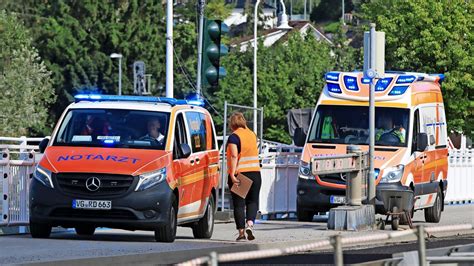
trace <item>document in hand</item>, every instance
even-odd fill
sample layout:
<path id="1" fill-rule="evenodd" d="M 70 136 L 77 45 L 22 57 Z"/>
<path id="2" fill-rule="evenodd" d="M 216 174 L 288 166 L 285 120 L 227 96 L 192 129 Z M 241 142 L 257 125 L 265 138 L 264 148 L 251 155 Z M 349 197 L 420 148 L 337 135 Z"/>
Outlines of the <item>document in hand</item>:
<path id="1" fill-rule="evenodd" d="M 248 193 L 253 182 L 253 181 L 246 176 L 242 174 L 239 173 L 236 178 L 240 180 L 240 184 L 238 184 L 238 185 L 234 183 L 230 191 L 245 199 Z"/>

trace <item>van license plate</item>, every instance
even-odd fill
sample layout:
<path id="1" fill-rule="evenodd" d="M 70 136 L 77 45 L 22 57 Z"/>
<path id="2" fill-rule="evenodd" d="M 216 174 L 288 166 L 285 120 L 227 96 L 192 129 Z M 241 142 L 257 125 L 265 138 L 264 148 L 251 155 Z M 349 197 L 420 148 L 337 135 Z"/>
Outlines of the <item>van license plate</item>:
<path id="1" fill-rule="evenodd" d="M 346 202 L 346 198 L 343 196 L 331 196 L 330 199 L 330 203 L 335 204 L 345 204 Z"/>
<path id="2" fill-rule="evenodd" d="M 76 199 L 72 201 L 72 208 L 75 209 L 99 209 L 110 210 L 112 206 L 111 201 L 103 200 L 88 200 Z"/>

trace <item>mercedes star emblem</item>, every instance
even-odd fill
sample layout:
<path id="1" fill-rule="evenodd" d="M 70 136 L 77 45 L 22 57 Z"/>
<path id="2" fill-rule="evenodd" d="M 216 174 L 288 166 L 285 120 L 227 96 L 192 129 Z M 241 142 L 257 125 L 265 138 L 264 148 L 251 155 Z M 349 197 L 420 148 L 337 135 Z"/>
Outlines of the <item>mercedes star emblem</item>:
<path id="1" fill-rule="evenodd" d="M 99 179 L 100 178 L 95 177 L 91 177 L 86 180 L 86 187 L 89 191 L 93 192 L 97 191 L 100 187 L 101 183 Z"/>

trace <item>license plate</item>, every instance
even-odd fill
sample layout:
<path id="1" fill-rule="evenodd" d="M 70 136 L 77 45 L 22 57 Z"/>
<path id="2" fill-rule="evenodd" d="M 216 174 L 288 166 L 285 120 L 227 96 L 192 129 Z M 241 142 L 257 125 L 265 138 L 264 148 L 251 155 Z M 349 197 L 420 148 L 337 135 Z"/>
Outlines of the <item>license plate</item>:
<path id="1" fill-rule="evenodd" d="M 346 198 L 343 196 L 331 196 L 330 199 L 330 203 L 335 204 L 345 204 L 346 202 Z"/>
<path id="2" fill-rule="evenodd" d="M 110 210 L 112 206 L 111 201 L 105 200 L 88 200 L 76 199 L 72 201 L 72 208 L 75 209 L 97 209 Z"/>

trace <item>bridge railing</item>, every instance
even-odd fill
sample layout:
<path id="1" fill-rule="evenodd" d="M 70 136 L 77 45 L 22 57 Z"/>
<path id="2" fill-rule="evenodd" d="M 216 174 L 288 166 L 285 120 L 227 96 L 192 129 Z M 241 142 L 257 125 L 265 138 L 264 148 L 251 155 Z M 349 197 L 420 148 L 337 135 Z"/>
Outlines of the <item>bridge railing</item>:
<path id="1" fill-rule="evenodd" d="M 27 225 L 29 222 L 29 183 L 33 175 L 36 164 L 41 157 L 37 145 L 29 145 L 32 143 L 38 143 L 43 138 L 28 138 L 24 137 L 18 138 L 14 138 L 0 137 L 0 187 L 2 198 L 2 203 L 0 206 L 0 211 L 1 215 L 0 226 L 12 226 Z"/>

